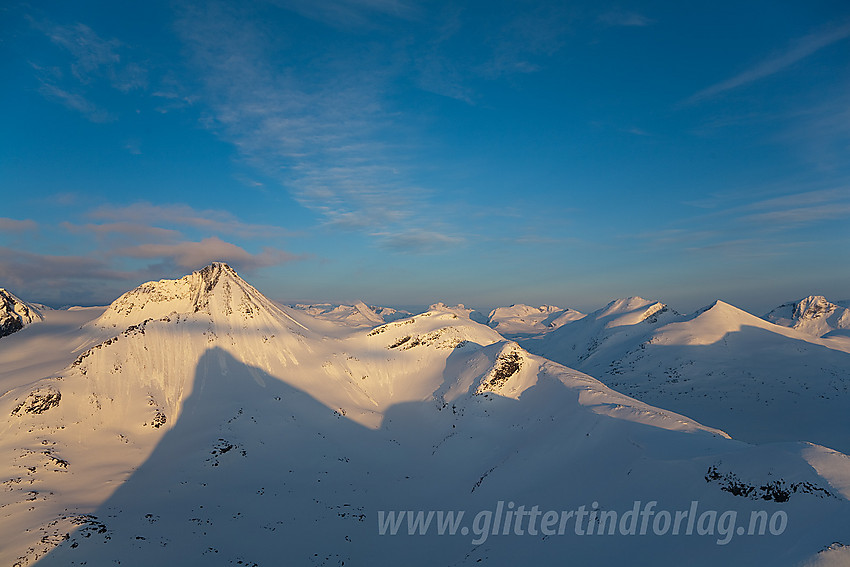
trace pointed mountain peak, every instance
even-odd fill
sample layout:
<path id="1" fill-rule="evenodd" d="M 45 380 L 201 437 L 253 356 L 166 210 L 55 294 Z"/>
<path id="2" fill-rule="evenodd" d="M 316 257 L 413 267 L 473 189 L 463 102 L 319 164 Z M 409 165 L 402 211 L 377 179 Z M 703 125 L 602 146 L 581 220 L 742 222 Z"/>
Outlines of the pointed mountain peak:
<path id="1" fill-rule="evenodd" d="M 184 317 L 196 314 L 208 315 L 213 319 L 251 319 L 268 314 L 276 318 L 282 314 L 281 310 L 243 279 L 227 263 L 215 262 L 180 279 L 147 282 L 124 294 L 113 302 L 101 317 L 91 323 L 97 327 L 126 327 L 150 319 L 164 319 L 173 315 Z"/>
<path id="2" fill-rule="evenodd" d="M 383 324 L 384 320 L 379 316 L 373 308 L 369 306 L 361 300 L 354 303 L 354 309 L 366 319 L 373 322 L 377 324 Z"/>
<path id="3" fill-rule="evenodd" d="M 691 321 L 704 323 L 710 326 L 714 329 L 723 329 L 727 331 L 737 330 L 742 325 L 754 326 L 756 327 L 767 328 L 769 324 L 762 319 L 748 312 L 721 300 L 716 300 L 711 304 L 703 308 L 696 311 L 690 318 Z"/>
<path id="4" fill-rule="evenodd" d="M 742 313 L 746 313 L 746 312 L 730 304 L 718 299 L 710 304 L 695 311 L 693 316 L 696 318 L 710 312 L 714 314 L 741 312 Z"/>
<path id="5" fill-rule="evenodd" d="M 827 317 L 835 311 L 838 306 L 828 301 L 824 296 L 818 295 L 814 296 L 809 296 L 799 301 L 794 307 L 792 317 L 799 320 L 810 319 L 815 319 L 823 317 Z"/>
<path id="6" fill-rule="evenodd" d="M 11 334 L 21 329 L 26 325 L 43 319 L 41 313 L 32 305 L 20 299 L 10 292 L 3 288 L 0 288 L 0 337 Z"/>
<path id="7" fill-rule="evenodd" d="M 778 325 L 794 328 L 807 334 L 819 337 L 837 330 L 850 329 L 850 308 L 843 302 L 831 302 L 821 295 L 812 295 L 794 302 L 786 303 L 774 309 L 765 315 L 764 319 Z"/>

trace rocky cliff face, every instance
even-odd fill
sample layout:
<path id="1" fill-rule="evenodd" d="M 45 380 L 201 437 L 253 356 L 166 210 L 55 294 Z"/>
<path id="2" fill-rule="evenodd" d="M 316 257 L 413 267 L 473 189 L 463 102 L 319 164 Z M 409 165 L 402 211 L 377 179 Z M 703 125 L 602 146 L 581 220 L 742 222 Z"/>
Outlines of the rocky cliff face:
<path id="1" fill-rule="evenodd" d="M 832 303 L 823 296 L 816 295 L 807 297 L 797 301 L 784 304 L 773 310 L 763 317 L 772 323 L 796 329 L 810 335 L 820 337 L 835 331 L 850 329 L 850 310 L 845 302 Z"/>
<path id="2" fill-rule="evenodd" d="M 29 304 L 21 300 L 11 293 L 0 287 L 0 337 L 4 337 L 20 330 L 25 326 L 31 323 L 42 320 L 42 316 L 36 308 Z"/>

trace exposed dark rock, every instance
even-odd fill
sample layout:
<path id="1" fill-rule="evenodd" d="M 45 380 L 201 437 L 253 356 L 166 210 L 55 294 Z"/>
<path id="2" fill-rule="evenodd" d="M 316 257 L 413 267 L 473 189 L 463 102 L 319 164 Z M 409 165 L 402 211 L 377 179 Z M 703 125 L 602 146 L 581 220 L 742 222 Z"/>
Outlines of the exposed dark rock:
<path id="1" fill-rule="evenodd" d="M 11 416 L 22 416 L 26 414 L 40 414 L 50 409 L 59 405 L 61 398 L 61 393 L 51 388 L 41 388 L 30 393 L 25 400 L 17 405 L 11 412 Z"/>
<path id="2" fill-rule="evenodd" d="M 705 476 L 706 482 L 718 482 L 721 489 L 734 495 L 756 500 L 774 501 L 779 503 L 788 501 L 792 494 L 810 494 L 821 498 L 830 497 L 835 497 L 835 495 L 823 488 L 806 481 L 787 484 L 784 479 L 776 480 L 759 485 L 755 485 L 744 482 L 734 473 L 730 472 L 724 474 L 720 473 L 716 465 L 712 465 L 708 470 Z"/>

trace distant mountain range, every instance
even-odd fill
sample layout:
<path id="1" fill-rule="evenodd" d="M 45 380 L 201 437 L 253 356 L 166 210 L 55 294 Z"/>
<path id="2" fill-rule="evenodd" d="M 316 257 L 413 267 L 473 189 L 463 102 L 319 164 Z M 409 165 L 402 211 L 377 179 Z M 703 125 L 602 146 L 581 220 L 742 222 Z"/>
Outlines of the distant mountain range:
<path id="1" fill-rule="evenodd" d="M 807 440 L 850 453 L 850 338 L 818 338 L 794 328 L 775 325 L 721 301 L 687 316 L 679 314 L 660 303 L 635 297 L 616 301 L 582 319 L 563 326 L 543 336 L 519 341 L 530 351 L 595 376 L 609 386 L 651 404 L 677 411 L 729 432 L 734 437 L 751 442 Z"/>

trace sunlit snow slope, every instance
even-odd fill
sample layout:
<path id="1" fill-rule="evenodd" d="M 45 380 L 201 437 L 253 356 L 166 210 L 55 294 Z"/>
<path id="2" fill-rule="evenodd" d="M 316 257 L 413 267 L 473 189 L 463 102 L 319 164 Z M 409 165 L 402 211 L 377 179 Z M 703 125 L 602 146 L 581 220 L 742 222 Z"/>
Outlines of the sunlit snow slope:
<path id="1" fill-rule="evenodd" d="M 637 298 L 616 301 L 578 321 L 565 325 L 537 340 L 523 341 L 523 345 L 531 351 L 593 375 L 612 387 L 644 401 L 680 412 L 728 432 L 737 438 L 754 442 L 779 441 L 811 441 L 846 452 L 850 450 L 850 344 L 840 338 L 818 338 L 801 331 L 773 324 L 721 301 L 690 315 L 679 315 L 662 304 Z"/>

